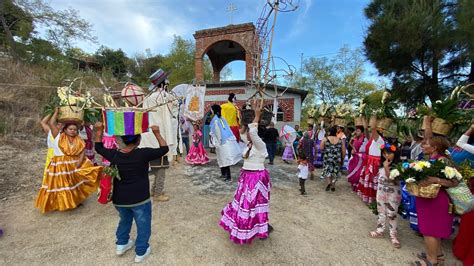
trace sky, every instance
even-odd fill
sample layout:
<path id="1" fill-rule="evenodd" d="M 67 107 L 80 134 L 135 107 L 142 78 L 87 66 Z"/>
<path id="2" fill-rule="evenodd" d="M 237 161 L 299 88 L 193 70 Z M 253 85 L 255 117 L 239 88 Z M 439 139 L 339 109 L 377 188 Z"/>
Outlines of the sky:
<path id="1" fill-rule="evenodd" d="M 98 37 L 99 44 L 115 49 L 121 48 L 130 57 L 140 53 L 144 54 L 148 48 L 152 54 L 167 54 L 174 35 L 193 40 L 193 33 L 198 30 L 225 26 L 231 24 L 231 14 L 226 11 L 231 3 L 237 8 L 232 14 L 232 24 L 252 22 L 256 24 L 266 0 L 159 0 L 50 0 L 51 6 L 56 9 L 64 9 L 70 7 L 78 11 L 81 17 L 93 24 L 93 34 Z M 362 47 L 363 38 L 369 23 L 364 16 L 363 10 L 370 0 L 300 0 L 298 9 L 293 12 L 279 13 L 276 24 L 274 43 L 272 54 L 285 59 L 290 64 L 299 69 L 301 62 L 301 54 L 305 58 L 312 56 L 334 56 L 340 48 L 346 45 L 350 48 Z M 244 79 L 244 61 L 236 61 L 230 64 L 233 79 Z M 90 53 L 95 52 L 99 45 L 81 42 L 74 44 Z M 376 79 L 377 72 L 373 66 L 366 62 L 366 77 L 370 79 Z"/>

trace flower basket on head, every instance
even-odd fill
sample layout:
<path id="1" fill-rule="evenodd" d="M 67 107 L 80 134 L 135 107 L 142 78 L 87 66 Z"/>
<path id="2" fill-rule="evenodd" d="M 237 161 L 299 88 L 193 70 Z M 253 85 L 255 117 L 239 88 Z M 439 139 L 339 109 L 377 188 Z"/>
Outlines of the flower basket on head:
<path id="1" fill-rule="evenodd" d="M 377 128 L 380 128 L 386 130 L 390 128 L 393 123 L 393 119 L 389 118 L 382 118 L 377 121 Z"/>
<path id="2" fill-rule="evenodd" d="M 355 126 L 363 126 L 366 119 L 364 116 L 359 116 L 354 118 L 354 122 Z"/>
<path id="3" fill-rule="evenodd" d="M 335 117 L 334 119 L 334 123 L 333 124 L 337 126 L 341 126 L 345 127 L 347 124 L 346 120 L 343 118 L 339 117 Z"/>
<path id="4" fill-rule="evenodd" d="M 318 120 L 319 125 L 322 122 L 324 122 L 325 127 L 326 126 L 330 126 L 332 123 L 332 119 L 329 117 L 320 117 Z"/>
<path id="5" fill-rule="evenodd" d="M 142 133 L 147 132 L 149 125 L 148 112 L 139 109 L 115 108 L 103 110 L 103 119 L 105 126 L 105 132 L 110 135 L 122 136 L 131 135 L 137 135 Z"/>
<path id="6" fill-rule="evenodd" d="M 440 118 L 435 118 L 432 122 L 431 126 L 432 128 L 432 132 L 438 134 L 443 135 L 445 136 L 449 134 L 453 127 L 453 125 L 449 123 L 445 120 Z"/>
<path id="7" fill-rule="evenodd" d="M 61 122 L 69 122 L 82 123 L 84 118 L 84 110 L 81 108 L 77 106 L 60 106 L 59 109 L 58 121 Z"/>
<path id="8" fill-rule="evenodd" d="M 247 125 L 252 123 L 255 117 L 255 111 L 251 109 L 244 109 L 242 110 L 241 111 L 241 122 L 243 125 Z"/>
<path id="9" fill-rule="evenodd" d="M 406 183 L 406 188 L 409 193 L 414 196 L 425 198 L 436 198 L 439 192 L 441 185 L 437 184 L 433 184 L 426 186 L 419 186 L 418 184 L 414 183 Z"/>

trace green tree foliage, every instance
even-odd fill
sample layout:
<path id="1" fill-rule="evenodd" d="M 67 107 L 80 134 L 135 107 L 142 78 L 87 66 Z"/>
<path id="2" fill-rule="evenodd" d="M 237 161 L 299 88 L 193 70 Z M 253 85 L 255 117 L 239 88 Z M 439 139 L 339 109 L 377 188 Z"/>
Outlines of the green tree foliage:
<path id="1" fill-rule="evenodd" d="M 163 65 L 164 56 L 160 55 L 152 56 L 149 52 L 145 55 L 141 54 L 138 54 L 131 58 L 127 61 L 127 66 L 128 70 L 132 75 L 132 80 L 136 83 L 142 86 L 147 86 L 149 83 L 149 76 L 155 71 Z"/>
<path id="2" fill-rule="evenodd" d="M 345 103 L 352 104 L 356 104 L 369 93 L 377 89 L 377 85 L 364 79 L 364 61 L 361 49 L 350 50 L 348 47 L 342 47 L 339 52 L 338 55 L 331 59 L 324 57 L 320 58 L 312 57 L 304 60 L 302 72 L 297 75 L 291 85 L 297 87 L 307 90 L 309 93 L 305 103 L 307 105 L 313 105 L 317 102 L 322 102 L 332 104 Z"/>
<path id="3" fill-rule="evenodd" d="M 17 57 L 18 54 L 34 51 L 29 47 L 35 40 L 42 39 L 49 42 L 55 47 L 63 51 L 70 47 L 74 40 L 83 40 L 96 42 L 96 38 L 91 34 L 92 30 L 92 25 L 88 22 L 80 18 L 78 11 L 73 9 L 62 10 L 58 11 L 51 8 L 47 2 L 43 0 L 0 0 L 0 39 L 4 47 L 8 49 L 13 56 Z M 35 29 L 41 29 L 46 32 L 45 36 L 41 36 Z M 23 49 L 26 51 L 20 51 L 17 49 Z"/>
<path id="4" fill-rule="evenodd" d="M 13 50 L 14 53 L 16 48 L 16 43 L 15 38 L 18 38 L 24 41 L 28 40 L 33 31 L 33 19 L 31 16 L 18 6 L 14 4 L 11 0 L 0 0 L 0 40 L 4 48 Z"/>
<path id="5" fill-rule="evenodd" d="M 126 62 L 129 60 L 125 54 L 121 49 L 116 50 L 103 46 L 102 46 L 95 52 L 95 57 L 98 63 L 103 67 L 111 70 L 114 76 L 115 77 L 120 80 L 124 78 L 127 73 L 127 67 Z"/>
<path id="6" fill-rule="evenodd" d="M 472 1 L 434 0 L 372 0 L 365 10 L 366 17 L 371 21 L 364 42 L 366 55 L 370 61 L 374 63 L 380 74 L 392 79 L 393 95 L 408 106 L 413 106 L 425 100 L 427 96 L 433 102 L 440 99 L 454 85 L 465 80 L 469 75 L 469 71 L 472 60 L 467 60 L 466 54 L 469 33 L 471 37 L 474 29 L 472 25 Z M 463 23 L 457 23 L 456 16 L 463 19 Z M 461 34 L 457 30 L 462 30 L 465 32 Z"/>
<path id="7" fill-rule="evenodd" d="M 192 41 L 183 39 L 184 38 L 175 35 L 169 54 L 164 57 L 162 64 L 162 68 L 167 71 L 171 71 L 172 73 L 169 78 L 171 87 L 183 83 L 190 83 L 194 78 L 194 50 L 195 46 Z"/>
<path id="8" fill-rule="evenodd" d="M 459 0 L 459 5 L 455 15 L 457 23 L 458 23 L 457 34 L 459 45 L 461 47 L 461 52 L 459 55 L 459 60 L 466 63 L 470 63 L 469 82 L 474 82 L 474 17 L 474 1 L 470 0 Z M 467 64 L 463 64 L 461 65 L 467 66 Z"/>

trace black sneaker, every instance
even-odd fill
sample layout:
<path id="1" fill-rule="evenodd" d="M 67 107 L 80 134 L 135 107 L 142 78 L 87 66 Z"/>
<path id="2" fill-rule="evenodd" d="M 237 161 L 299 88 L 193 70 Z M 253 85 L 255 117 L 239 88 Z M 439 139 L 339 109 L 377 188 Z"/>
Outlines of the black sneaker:
<path id="1" fill-rule="evenodd" d="M 225 178 L 224 182 L 229 183 L 233 182 L 232 181 L 232 179 L 230 178 Z"/>
<path id="2" fill-rule="evenodd" d="M 269 223 L 268 225 L 268 234 L 272 233 L 274 230 L 274 229 Z"/>
<path id="3" fill-rule="evenodd" d="M 222 179 L 226 179 L 226 176 L 224 175 L 222 175 L 218 178 Z"/>
<path id="4" fill-rule="evenodd" d="M 301 192 L 301 195 L 307 195 L 307 193 L 305 192 Z"/>

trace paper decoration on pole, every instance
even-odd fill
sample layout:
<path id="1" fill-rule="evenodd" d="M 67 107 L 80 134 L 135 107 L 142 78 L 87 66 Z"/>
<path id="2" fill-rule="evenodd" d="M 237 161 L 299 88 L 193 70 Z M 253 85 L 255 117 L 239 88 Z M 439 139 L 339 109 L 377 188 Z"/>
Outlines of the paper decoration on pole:
<path id="1" fill-rule="evenodd" d="M 287 141 L 293 143 L 296 139 L 297 138 L 297 134 L 296 130 L 292 127 L 288 125 L 284 125 L 281 130 L 280 132 L 280 136 L 284 137 Z"/>
<path id="2" fill-rule="evenodd" d="M 205 93 L 206 87 L 204 86 L 190 86 L 188 89 L 185 102 L 184 110 L 184 116 L 193 121 L 201 120 L 204 116 Z"/>
<path id="3" fill-rule="evenodd" d="M 110 135 L 122 136 L 129 135 L 137 135 L 142 133 L 147 132 L 149 124 L 148 112 L 136 111 L 112 110 L 103 110 L 103 119 L 105 126 L 105 132 Z"/>

